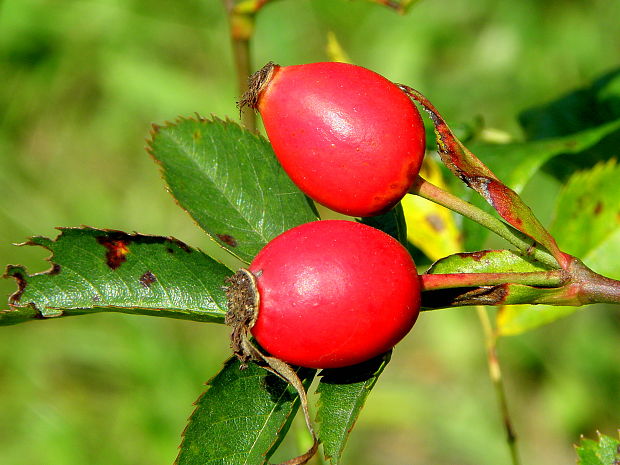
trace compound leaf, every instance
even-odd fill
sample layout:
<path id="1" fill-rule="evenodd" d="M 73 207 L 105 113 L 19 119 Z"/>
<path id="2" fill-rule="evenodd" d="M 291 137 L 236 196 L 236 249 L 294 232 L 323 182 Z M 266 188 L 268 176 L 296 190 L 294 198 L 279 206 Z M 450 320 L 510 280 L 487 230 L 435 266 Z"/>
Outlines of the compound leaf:
<path id="1" fill-rule="evenodd" d="M 226 306 L 225 292 L 222 287 L 226 277 L 232 274 L 227 268 L 203 253 L 173 238 L 124 233 L 119 231 L 84 228 L 62 228 L 59 236 L 54 240 L 43 237 L 35 237 L 23 245 L 41 246 L 52 251 L 50 271 L 30 275 L 22 266 L 10 265 L 4 276 L 16 279 L 19 288 L 9 299 L 10 310 L 0 311 L 0 325 L 14 324 L 36 318 L 45 318 L 107 311 L 162 316 L 208 322 L 223 322 Z"/>
<path id="2" fill-rule="evenodd" d="M 231 358 L 224 365 L 223 369 L 207 383 L 208 387 L 196 402 L 196 407 L 183 434 L 183 439 L 175 465 L 203 465 L 207 463 L 215 465 L 262 465 L 266 462 L 286 433 L 299 406 L 299 398 L 293 388 L 281 379 L 251 362 L 246 369 L 241 370 L 237 358 Z M 313 379 L 314 370 L 298 370 L 299 376 L 307 387 Z"/>
<path id="3" fill-rule="evenodd" d="M 170 191 L 179 203 L 211 238 L 242 261 L 249 262 L 266 243 L 284 231 L 300 224 L 316 220 L 317 215 L 311 204 L 292 182 L 280 166 L 267 140 L 244 129 L 235 123 L 214 118 L 210 119 L 179 119 L 176 123 L 154 127 L 148 150 L 159 164 Z"/>

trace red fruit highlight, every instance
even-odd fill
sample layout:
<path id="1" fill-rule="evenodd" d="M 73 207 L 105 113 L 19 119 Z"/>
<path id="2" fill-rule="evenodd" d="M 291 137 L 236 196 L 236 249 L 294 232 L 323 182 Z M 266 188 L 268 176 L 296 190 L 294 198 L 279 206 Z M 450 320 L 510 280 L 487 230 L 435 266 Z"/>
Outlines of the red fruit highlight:
<path id="1" fill-rule="evenodd" d="M 284 169 L 299 188 L 317 202 L 335 211 L 353 216 L 373 216 L 387 211 L 405 195 L 419 171 L 425 150 L 425 134 L 422 120 L 414 104 L 397 86 L 377 73 L 361 67 L 343 63 L 327 62 L 283 67 L 269 64 L 253 77 L 254 92 L 244 97 L 242 104 L 249 104 L 259 110 L 268 136 L 275 152 Z"/>
<path id="2" fill-rule="evenodd" d="M 253 318 L 252 334 L 266 352 L 293 365 L 315 368 L 336 368 L 360 363 L 388 351 L 408 333 L 418 316 L 420 305 L 420 284 L 415 265 L 407 250 L 397 241 L 381 231 L 359 223 L 337 220 L 327 220 L 304 224 L 290 230 L 275 238 L 259 252 L 249 267 L 250 272 L 254 275 L 259 295 L 258 313 Z"/>

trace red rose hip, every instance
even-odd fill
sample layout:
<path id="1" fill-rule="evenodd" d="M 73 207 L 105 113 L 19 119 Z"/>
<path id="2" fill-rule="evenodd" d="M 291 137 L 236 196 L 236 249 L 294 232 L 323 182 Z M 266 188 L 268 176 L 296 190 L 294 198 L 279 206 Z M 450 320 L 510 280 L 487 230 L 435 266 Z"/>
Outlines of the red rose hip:
<path id="1" fill-rule="evenodd" d="M 260 251 L 252 262 L 246 275 L 252 276 L 258 295 L 257 313 L 250 318 L 251 333 L 266 352 L 290 364 L 313 368 L 336 368 L 360 363 L 389 350 L 407 334 L 416 320 L 420 306 L 420 285 L 414 262 L 405 248 L 397 241 L 383 232 L 365 225 L 349 221 L 326 220 L 304 224 L 288 231 L 275 238 Z M 232 311 L 230 290 L 236 286 L 232 285 L 229 289 L 229 323 Z"/>
<path id="2" fill-rule="evenodd" d="M 319 203 L 335 211 L 353 216 L 373 216 L 387 211 L 405 195 L 419 171 L 425 150 L 425 134 L 422 120 L 414 104 L 397 86 L 380 75 L 362 67 L 344 63 L 326 62 L 283 67 L 269 63 L 252 77 L 252 89 L 241 102 L 259 109 L 268 136 L 277 157 L 288 175 L 303 192 Z"/>

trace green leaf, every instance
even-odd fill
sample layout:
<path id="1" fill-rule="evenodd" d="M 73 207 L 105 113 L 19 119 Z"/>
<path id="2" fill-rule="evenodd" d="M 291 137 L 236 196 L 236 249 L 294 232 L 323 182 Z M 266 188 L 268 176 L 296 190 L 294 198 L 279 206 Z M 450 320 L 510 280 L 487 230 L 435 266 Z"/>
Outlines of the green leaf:
<path id="1" fill-rule="evenodd" d="M 545 271 L 549 269 L 542 264 L 516 251 L 508 250 L 486 250 L 477 252 L 455 254 L 441 259 L 434 263 L 426 274 L 472 273 L 518 272 L 530 272 Z"/>
<path id="2" fill-rule="evenodd" d="M 620 168 L 614 160 L 598 165 L 589 171 L 579 172 L 573 175 L 561 193 L 555 208 L 554 220 L 551 226 L 551 230 L 564 251 L 571 254 L 582 258 L 585 263 L 596 270 L 596 264 L 587 262 L 586 255 L 620 229 Z"/>
<path id="3" fill-rule="evenodd" d="M 319 423 L 319 438 L 322 443 L 325 456 L 333 465 L 340 463 L 340 459 L 350 433 L 370 392 L 389 361 L 390 353 L 355 366 L 338 369 L 324 370 L 320 373 L 321 381 L 317 389 L 319 396 L 317 419 Z"/>
<path id="4" fill-rule="evenodd" d="M 171 192 L 178 202 L 215 241 L 242 261 L 249 262 L 264 245 L 282 232 L 300 224 L 316 220 L 317 214 L 307 199 L 290 180 L 277 161 L 268 141 L 243 129 L 235 123 L 215 119 L 180 119 L 176 123 L 154 127 L 148 150 L 158 162 Z"/>
<path id="5" fill-rule="evenodd" d="M 388 234 L 397 240 L 406 247 L 408 245 L 407 236 L 407 227 L 402 206 L 400 202 L 393 208 L 385 214 L 372 217 L 365 217 L 358 220 L 362 223 L 380 230 Z"/>
<path id="6" fill-rule="evenodd" d="M 528 138 L 534 140 L 560 136 L 579 132 L 586 128 L 595 127 L 616 119 L 620 118 L 620 67 L 606 73 L 589 85 L 571 92 L 551 102 L 524 111 L 519 117 L 519 121 Z"/>
<path id="7" fill-rule="evenodd" d="M 415 3 L 420 0 L 367 0 L 369 1 L 380 4 L 395 10 L 399 13 L 402 14 L 406 13 L 409 8 Z"/>
<path id="8" fill-rule="evenodd" d="M 549 160 L 561 154 L 572 154 L 576 156 L 585 150 L 599 143 L 602 139 L 620 129 L 620 119 L 593 128 L 585 129 L 569 135 L 541 140 L 506 144 L 474 144 L 469 148 L 480 156 L 494 173 L 506 184 L 518 193 L 522 191 L 525 186 L 536 172 Z"/>
<path id="9" fill-rule="evenodd" d="M 576 451 L 579 458 L 578 465 L 616 465 L 620 464 L 620 440 L 598 433 L 598 442 L 590 439 L 582 438 L 580 444 L 576 447 Z"/>
<path id="10" fill-rule="evenodd" d="M 0 311 L 0 325 L 14 324 L 34 318 L 44 318 L 91 313 L 105 311 L 162 316 L 208 322 L 222 323 L 226 310 L 226 300 L 223 288 L 224 279 L 232 274 L 228 269 L 200 251 L 172 238 L 123 233 L 118 231 L 83 228 L 62 228 L 59 236 L 54 240 L 43 237 L 35 237 L 23 245 L 41 246 L 52 251 L 50 271 L 29 275 L 22 266 L 9 266 L 4 277 L 13 277 L 18 282 L 18 291 L 9 298 L 10 310 Z"/>
<path id="11" fill-rule="evenodd" d="M 591 84 L 571 92 L 551 102 L 525 111 L 520 117 L 520 122 L 528 138 L 534 140 L 557 137 L 580 132 L 587 128 L 593 128 L 620 119 L 620 67 L 600 77 Z M 553 160 L 545 166 L 545 171 L 557 178 L 564 180 L 577 170 L 590 168 L 601 161 L 605 161 L 616 154 L 617 147 L 620 143 L 620 130 L 616 130 L 595 145 L 581 152 L 579 157 L 567 156 L 560 156 Z"/>
<path id="12" fill-rule="evenodd" d="M 246 369 L 240 371 L 239 362 L 235 357 L 227 361 L 221 371 L 207 383 L 208 387 L 196 402 L 196 407 L 183 434 L 183 440 L 175 465 L 233 464 L 262 465 L 266 462 L 286 433 L 299 406 L 299 398 L 293 388 L 281 379 L 251 362 Z M 307 388 L 314 376 L 314 370 L 301 369 L 297 372 Z"/>
<path id="13" fill-rule="evenodd" d="M 586 130 L 567 136 L 544 140 L 507 144 L 475 144 L 471 146 L 472 150 L 480 156 L 494 173 L 508 186 L 516 192 L 520 193 L 533 176 L 546 162 L 562 154 L 571 154 L 576 157 L 581 156 L 586 149 L 594 146 L 606 137 L 620 129 L 620 119 L 601 126 Z M 482 247 L 489 233 L 484 229 L 482 234 L 478 225 L 472 223 L 464 222 L 466 246 L 473 249 Z M 487 203 L 478 198 L 472 198 L 472 203 L 485 209 L 491 210 Z"/>
<path id="14" fill-rule="evenodd" d="M 562 250 L 581 259 L 588 267 L 611 278 L 620 279 L 620 264 L 617 259 L 620 254 L 620 182 L 620 168 L 614 160 L 598 165 L 591 170 L 575 173 L 559 195 L 555 210 L 554 220 L 550 228 Z M 514 335 L 533 329 L 573 313 L 581 307 L 564 307 L 560 309 L 550 306 L 539 306 L 535 307 L 506 307 L 498 314 L 498 327 L 502 335 Z"/>

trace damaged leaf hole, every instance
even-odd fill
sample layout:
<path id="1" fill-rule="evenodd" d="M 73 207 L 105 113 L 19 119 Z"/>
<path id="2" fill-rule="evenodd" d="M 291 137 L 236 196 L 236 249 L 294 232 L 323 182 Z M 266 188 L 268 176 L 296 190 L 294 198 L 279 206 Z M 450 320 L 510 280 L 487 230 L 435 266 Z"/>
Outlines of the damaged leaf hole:
<path id="1" fill-rule="evenodd" d="M 10 296 L 9 301 L 11 305 L 18 305 L 25 290 L 27 285 L 27 281 L 24 276 L 24 274 L 19 271 L 14 271 L 10 273 L 8 271 L 7 274 L 13 277 L 16 281 L 18 287 L 17 291 Z"/>

